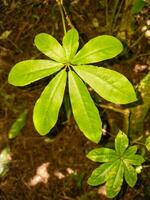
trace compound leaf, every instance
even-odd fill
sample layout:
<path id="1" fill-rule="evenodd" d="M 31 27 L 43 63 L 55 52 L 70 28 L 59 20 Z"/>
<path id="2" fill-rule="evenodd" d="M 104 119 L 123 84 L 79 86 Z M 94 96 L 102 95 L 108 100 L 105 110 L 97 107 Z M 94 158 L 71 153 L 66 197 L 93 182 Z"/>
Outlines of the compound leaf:
<path id="1" fill-rule="evenodd" d="M 127 183 L 130 187 L 134 187 L 135 183 L 136 185 L 137 178 L 137 174 L 135 169 L 133 168 L 135 167 L 133 167 L 129 164 L 126 162 L 124 162 L 125 170 L 125 179 Z"/>
<path id="2" fill-rule="evenodd" d="M 88 184 L 94 186 L 96 186 L 102 184 L 106 181 L 107 175 L 112 167 L 113 167 L 112 163 L 105 163 L 101 165 L 94 170 L 88 180 Z"/>
<path id="3" fill-rule="evenodd" d="M 118 55 L 123 49 L 122 43 L 116 38 L 112 36 L 106 35 L 102 35 L 104 36 L 99 36 L 92 39 L 87 42 L 83 47 L 75 56 L 72 61 L 72 64 L 86 64 L 93 63 L 101 61 L 112 58 Z"/>
<path id="4" fill-rule="evenodd" d="M 90 160 L 97 162 L 111 162 L 116 160 L 117 158 L 118 160 L 118 156 L 117 156 L 115 151 L 111 149 L 107 148 L 97 148 L 93 150 L 88 153 L 87 156 Z"/>
<path id="5" fill-rule="evenodd" d="M 50 35 L 46 33 L 41 33 L 35 36 L 35 40 L 34 41 L 37 48 L 44 54 L 53 60 L 63 63 L 66 62 L 66 57 L 65 52 L 63 48 L 60 44 L 55 38 Z"/>
<path id="6" fill-rule="evenodd" d="M 118 160 L 115 164 L 113 168 L 112 167 L 107 175 L 108 177 L 106 184 L 106 186 L 107 196 L 110 198 L 112 198 L 116 196 L 119 192 L 120 191 L 123 180 L 123 176 L 124 172 L 123 162 L 120 160 Z"/>
<path id="7" fill-rule="evenodd" d="M 101 137 L 102 132 L 101 121 L 98 110 L 95 105 L 85 85 L 82 81 L 73 71 L 69 71 L 69 92 L 72 109 L 74 117 L 80 129 L 84 134 L 87 138 L 94 142 L 98 143 Z"/>
<path id="8" fill-rule="evenodd" d="M 65 35 L 63 38 L 63 46 L 65 50 L 66 54 L 66 59 L 67 57 L 68 62 L 73 58 L 77 51 L 79 44 L 79 36 L 77 30 L 73 28 L 74 29 L 69 30 Z"/>
<path id="9" fill-rule="evenodd" d="M 109 69 L 106 69 L 102 67 L 98 67 L 90 65 L 91 66 L 86 65 L 80 66 L 74 66 L 74 69 L 79 76 L 88 84 L 101 96 L 105 99 L 111 102 L 121 104 L 126 104 L 131 102 L 136 101 L 136 97 L 134 89 L 132 85 L 128 80 L 126 77 L 119 73 Z"/>
<path id="10" fill-rule="evenodd" d="M 116 152 L 118 155 L 122 155 L 125 151 L 128 146 L 129 140 L 128 142 L 128 137 L 125 135 L 127 134 L 125 134 L 121 131 L 120 130 L 115 139 L 115 148 Z"/>
<path id="11" fill-rule="evenodd" d="M 66 72 L 67 71 L 63 70 L 57 74 L 50 82 L 46 87 L 42 93 L 40 97 L 37 101 L 34 108 L 33 119 L 35 127 L 40 134 L 42 135 L 46 135 L 54 126 L 57 120 L 59 112 L 63 99 L 66 83 Z"/>
<path id="12" fill-rule="evenodd" d="M 62 68 L 63 64 L 48 60 L 26 60 L 16 64 L 12 69 L 9 74 L 8 81 L 11 84 L 17 86 L 24 86 L 29 84 L 33 82 L 48 76 L 56 72 Z"/>

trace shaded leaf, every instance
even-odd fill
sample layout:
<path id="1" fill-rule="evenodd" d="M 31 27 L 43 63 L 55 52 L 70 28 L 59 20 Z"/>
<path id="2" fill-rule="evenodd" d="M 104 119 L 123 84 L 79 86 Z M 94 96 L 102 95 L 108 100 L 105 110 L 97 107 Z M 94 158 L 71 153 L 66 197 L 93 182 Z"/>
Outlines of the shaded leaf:
<path id="1" fill-rule="evenodd" d="M 118 156 L 117 156 L 115 151 L 111 149 L 107 148 L 99 148 L 95 149 L 91 151 L 87 154 L 87 157 L 91 160 L 97 162 L 111 162 L 116 160 L 117 158 L 118 160 Z"/>
<path id="2" fill-rule="evenodd" d="M 124 156 L 129 156 L 135 154 L 137 151 L 137 146 L 131 146 L 125 151 Z"/>
<path id="3" fill-rule="evenodd" d="M 130 163 L 128 164 L 136 165 L 140 165 L 145 161 L 143 157 L 140 155 L 132 155 L 128 156 L 124 155 L 123 158 L 125 161 L 126 162 Z"/>
<path id="4" fill-rule="evenodd" d="M 63 66 L 63 64 L 48 60 L 26 60 L 16 64 L 11 70 L 9 74 L 8 81 L 11 84 L 17 86 L 24 86 L 29 84 L 40 79 L 48 76 L 60 70 Z"/>
<path id="5" fill-rule="evenodd" d="M 146 2 L 143 0 L 135 0 L 133 4 L 132 9 L 131 9 L 133 14 L 136 14 L 140 12 L 144 7 L 145 5 L 146 7 Z"/>
<path id="6" fill-rule="evenodd" d="M 60 44 L 55 38 L 50 35 L 46 33 L 41 33 L 37 35 L 36 36 L 34 41 L 37 48 L 44 54 L 53 60 L 64 63 L 65 61 L 66 63 L 66 57 L 65 52 L 63 48 Z"/>
<path id="7" fill-rule="evenodd" d="M 93 171 L 91 175 L 88 180 L 88 184 L 94 186 L 96 186 L 102 184 L 106 181 L 107 177 L 108 174 L 110 170 L 113 166 L 112 163 L 105 163 L 101 165 L 94 170 Z"/>
<path id="8" fill-rule="evenodd" d="M 125 135 L 127 134 L 125 134 L 121 131 L 120 130 L 115 139 L 115 148 L 116 152 L 118 155 L 122 155 L 125 151 L 128 146 L 129 140 L 128 142 L 128 137 Z"/>
<path id="9" fill-rule="evenodd" d="M 101 121 L 98 110 L 95 105 L 86 87 L 82 81 L 73 71 L 69 71 L 69 92 L 72 109 L 73 114 L 76 121 L 80 129 L 84 134 L 87 138 L 94 142 L 98 143 L 101 137 L 102 131 L 101 125 Z"/>
<path id="10" fill-rule="evenodd" d="M 123 47 L 120 41 L 116 38 L 112 36 L 107 35 L 103 35 L 94 38 L 88 41 L 83 47 L 75 56 L 71 62 L 73 64 L 86 64 L 93 63 L 109 59 L 114 57 L 118 55 L 123 49 Z"/>
<path id="11" fill-rule="evenodd" d="M 40 134 L 42 135 L 46 135 L 54 126 L 57 120 L 60 108 L 62 104 L 64 94 L 66 83 L 66 72 L 67 71 L 63 70 L 57 74 L 50 82 L 46 87 L 42 93 L 40 97 L 37 101 L 35 105 L 33 115 L 33 119 L 35 127 Z"/>
<path id="12" fill-rule="evenodd" d="M 145 144 L 148 151 L 150 151 L 150 137 L 149 135 L 146 139 L 146 140 Z"/>
<path id="13" fill-rule="evenodd" d="M 119 192 L 121 188 L 122 182 L 123 184 L 123 179 L 124 169 L 122 161 L 118 160 L 114 166 L 112 169 L 111 167 L 111 169 L 107 175 L 108 177 L 106 184 L 107 197 L 108 196 L 110 198 L 114 198 Z"/>
<path id="14" fill-rule="evenodd" d="M 77 51 L 79 44 L 79 36 L 77 30 L 73 28 L 74 29 L 69 30 L 65 35 L 63 38 L 63 46 L 65 50 L 66 54 L 66 57 L 68 62 L 73 58 Z"/>
<path id="15" fill-rule="evenodd" d="M 25 126 L 27 117 L 28 111 L 25 109 L 19 116 L 12 125 L 8 133 L 8 138 L 11 139 L 15 138 L 21 131 L 23 128 Z"/>
<path id="16" fill-rule="evenodd" d="M 112 70 L 103 68 L 104 67 L 98 67 L 90 65 L 91 66 L 85 65 L 83 66 L 74 66 L 74 69 L 79 76 L 95 90 L 95 92 L 96 92 L 105 99 L 109 101 L 114 103 L 125 104 L 135 101 L 136 101 L 136 97 L 134 89 L 132 85 L 128 80 L 128 79 L 121 74 Z"/>
<path id="17" fill-rule="evenodd" d="M 130 187 L 134 187 L 135 183 L 136 185 L 137 179 L 137 175 L 136 171 L 131 165 L 126 162 L 124 162 L 125 168 L 125 179 L 127 183 Z"/>

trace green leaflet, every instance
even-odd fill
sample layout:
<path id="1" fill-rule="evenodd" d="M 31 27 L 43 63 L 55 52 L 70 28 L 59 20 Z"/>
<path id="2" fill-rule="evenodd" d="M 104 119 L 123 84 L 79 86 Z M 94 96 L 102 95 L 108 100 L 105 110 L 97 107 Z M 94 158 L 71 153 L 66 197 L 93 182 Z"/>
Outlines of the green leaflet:
<path id="1" fill-rule="evenodd" d="M 89 179 L 88 180 L 88 184 L 93 186 L 97 186 L 104 183 L 106 181 L 107 177 L 108 174 L 110 170 L 113 166 L 111 163 L 105 163 L 101 165 L 94 170 L 91 175 Z"/>
<path id="2" fill-rule="evenodd" d="M 46 60 L 26 60 L 16 64 L 12 69 L 9 74 L 8 81 L 11 84 L 17 86 L 24 86 L 48 76 L 56 72 L 62 68 L 63 66 L 63 64 L 55 62 L 56 61 Z"/>
<path id="3" fill-rule="evenodd" d="M 128 79 L 121 74 L 112 70 L 103 68 L 104 67 L 97 67 L 90 65 L 83 65 L 79 66 L 74 66 L 74 69 L 79 76 L 88 84 L 101 96 L 105 99 L 111 102 L 121 104 L 125 104 L 130 103 L 134 101 L 136 101 L 136 97 L 134 89 L 132 85 L 128 80 Z"/>
<path id="4" fill-rule="evenodd" d="M 140 165 L 145 161 L 143 157 L 140 155 L 130 155 L 128 156 L 124 155 L 124 157 L 123 157 L 125 161 L 129 163 L 130 164 L 139 166 Z"/>
<path id="5" fill-rule="evenodd" d="M 76 121 L 80 129 L 84 134 L 87 138 L 94 142 L 98 143 L 101 137 L 102 131 L 101 125 L 101 121 L 98 110 L 95 105 L 86 87 L 82 81 L 73 71 L 69 71 L 69 92 L 72 109 L 73 114 Z"/>
<path id="6" fill-rule="evenodd" d="M 71 62 L 73 64 L 86 64 L 98 62 L 112 58 L 118 55 L 123 49 L 123 47 L 120 41 L 116 38 L 112 36 L 106 35 L 102 35 L 104 36 L 99 36 L 92 39 L 84 45 L 82 49 L 77 53 Z"/>
<path id="7" fill-rule="evenodd" d="M 124 152 L 124 156 L 129 156 L 135 154 L 137 151 L 137 146 L 131 146 Z"/>
<path id="8" fill-rule="evenodd" d="M 34 41 L 37 48 L 44 54 L 53 60 L 63 63 L 65 63 L 67 61 L 64 49 L 63 48 L 55 38 L 48 34 L 44 33 L 39 33 L 41 34 L 36 35 L 35 40 L 36 41 Z"/>
<path id="9" fill-rule="evenodd" d="M 91 160 L 97 162 L 111 162 L 116 160 L 117 158 L 118 160 L 118 156 L 117 156 L 115 151 L 111 149 L 105 148 L 99 148 L 95 149 L 91 151 L 87 154 L 87 157 Z"/>
<path id="10" fill-rule="evenodd" d="M 128 137 L 125 135 L 127 134 L 125 134 L 121 131 L 120 130 L 115 140 L 115 148 L 116 152 L 118 155 L 122 155 L 125 151 L 128 146 Z"/>
<path id="11" fill-rule="evenodd" d="M 57 74 L 50 82 L 46 87 L 42 93 L 40 97 L 37 101 L 34 108 L 33 119 L 35 127 L 40 134 L 43 135 L 47 134 L 54 126 L 57 120 L 59 112 L 63 99 L 66 83 L 66 72 L 67 71 L 63 70 Z"/>
<path id="12" fill-rule="evenodd" d="M 123 177 L 124 171 L 123 164 L 121 160 L 118 160 L 113 168 L 112 167 L 108 174 L 107 177 L 108 175 L 107 183 L 106 181 L 106 186 L 107 196 L 110 198 L 114 198 L 119 192 L 121 188 L 121 186 L 123 182 Z"/>
<path id="13" fill-rule="evenodd" d="M 28 111 L 25 109 L 19 116 L 12 125 L 8 133 L 8 138 L 11 139 L 15 138 L 20 132 L 23 128 L 25 126 L 27 117 Z"/>
<path id="14" fill-rule="evenodd" d="M 135 168 L 134 168 L 129 164 L 126 162 L 124 162 L 125 168 L 125 179 L 127 183 L 130 187 L 134 187 L 135 183 L 136 185 L 137 179 L 137 174 Z"/>
<path id="15" fill-rule="evenodd" d="M 69 62 L 75 55 L 77 51 L 79 44 L 79 36 L 77 30 L 73 28 L 74 29 L 69 30 L 65 35 L 63 38 L 63 46 L 65 50 L 66 54 L 67 61 Z"/>

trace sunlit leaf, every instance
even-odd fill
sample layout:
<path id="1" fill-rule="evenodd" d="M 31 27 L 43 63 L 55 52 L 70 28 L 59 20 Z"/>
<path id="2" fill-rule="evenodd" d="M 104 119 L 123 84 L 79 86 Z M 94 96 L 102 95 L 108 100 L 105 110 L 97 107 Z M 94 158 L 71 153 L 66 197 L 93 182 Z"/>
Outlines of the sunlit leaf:
<path id="1" fill-rule="evenodd" d="M 84 134 L 87 138 L 94 142 L 98 143 L 101 137 L 102 132 L 101 127 L 101 121 L 98 110 L 95 105 L 86 87 L 82 81 L 73 71 L 69 71 L 69 93 L 72 107 L 72 111 L 75 119 L 80 129 Z"/>
<path id="2" fill-rule="evenodd" d="M 8 81 L 11 84 L 17 86 L 24 86 L 29 84 L 40 79 L 48 76 L 58 71 L 62 68 L 63 64 L 48 60 L 26 60 L 16 64 L 12 69 L 9 74 Z"/>
<path id="3" fill-rule="evenodd" d="M 77 51 L 79 44 L 79 36 L 77 30 L 73 28 L 74 29 L 69 30 L 65 35 L 63 39 L 63 46 L 65 50 L 67 59 L 69 61 L 73 58 Z"/>
<path id="4" fill-rule="evenodd" d="M 96 92 L 105 99 L 109 101 L 114 103 L 125 104 L 135 101 L 136 101 L 136 95 L 133 87 L 126 77 L 119 73 L 109 69 L 106 69 L 102 67 L 98 67 L 90 65 L 91 66 L 86 65 L 82 66 L 83 65 L 79 66 L 75 66 L 74 69 L 79 76 L 95 90 L 95 92 Z"/>
<path id="5" fill-rule="evenodd" d="M 120 130 L 115 139 L 115 149 L 118 155 L 122 155 L 125 151 L 128 146 L 128 137 L 125 135 L 127 134 L 125 134 L 121 131 Z"/>
<path id="6" fill-rule="evenodd" d="M 8 133 L 8 138 L 11 139 L 15 138 L 21 131 L 23 128 L 25 126 L 28 112 L 27 110 L 24 110 L 15 121 L 12 125 Z"/>
<path id="7" fill-rule="evenodd" d="M 57 120 L 60 108 L 62 104 L 64 94 L 66 83 L 66 72 L 67 71 L 63 70 L 57 74 L 50 82 L 46 87 L 42 93 L 40 97 L 37 101 L 34 108 L 33 119 L 35 127 L 40 134 L 42 135 L 46 135 L 54 126 Z"/>
<path id="8" fill-rule="evenodd" d="M 41 33 L 37 35 L 36 34 L 35 40 L 36 41 L 34 41 L 37 48 L 44 54 L 53 60 L 64 63 L 65 61 L 66 63 L 66 58 L 65 51 L 58 41 L 52 36 L 46 33 Z"/>
<path id="9" fill-rule="evenodd" d="M 71 64 L 86 64 L 93 63 L 109 59 L 114 57 L 121 53 L 121 52 L 123 49 L 123 47 L 120 41 L 116 38 L 112 36 L 107 35 L 103 35 L 94 38 L 88 41 L 83 47 L 75 56 L 71 62 L 73 63 Z"/>
<path id="10" fill-rule="evenodd" d="M 95 149 L 91 151 L 87 154 L 87 157 L 91 160 L 97 162 L 111 162 L 116 160 L 117 158 L 118 160 L 118 156 L 117 156 L 115 151 L 111 149 L 105 148 L 99 148 Z"/>

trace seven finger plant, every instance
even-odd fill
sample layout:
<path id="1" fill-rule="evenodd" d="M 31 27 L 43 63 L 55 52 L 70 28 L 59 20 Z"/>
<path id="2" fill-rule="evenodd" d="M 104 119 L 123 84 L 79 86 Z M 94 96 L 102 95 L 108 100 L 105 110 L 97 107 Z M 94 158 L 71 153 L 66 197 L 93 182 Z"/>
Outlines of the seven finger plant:
<path id="1" fill-rule="evenodd" d="M 33 119 L 35 127 L 41 135 L 46 135 L 53 128 L 57 121 L 60 108 L 62 104 L 65 91 L 65 88 L 68 87 L 72 111 L 76 122 L 81 130 L 87 138 L 96 143 L 98 143 L 101 137 L 102 131 L 101 119 L 97 108 L 94 103 L 86 86 L 87 83 L 95 92 L 108 101 L 119 104 L 126 104 L 137 100 L 133 87 L 126 77 L 119 73 L 112 70 L 90 64 L 113 58 L 122 52 L 123 47 L 120 41 L 116 38 L 112 36 L 106 35 L 99 36 L 94 38 L 89 41 L 77 52 L 79 44 L 79 36 L 77 30 L 73 28 L 66 33 L 63 38 L 62 45 L 53 37 L 49 34 L 43 33 L 38 34 L 35 38 L 35 46 L 50 59 L 48 60 L 41 59 L 37 60 L 27 60 L 17 63 L 12 69 L 9 75 L 9 83 L 18 86 L 24 86 L 55 73 L 54 77 L 45 88 L 34 106 Z M 117 165 L 120 166 L 119 160 Z"/>
<path id="2" fill-rule="evenodd" d="M 136 154 L 137 148 L 137 146 L 129 146 L 128 148 L 128 138 L 123 132 L 119 131 L 119 132 L 115 139 L 115 150 L 107 148 L 98 148 L 91 151 L 87 154 L 87 157 L 93 161 L 97 162 L 104 163 L 94 170 L 88 180 L 89 185 L 96 186 L 102 184 L 106 182 L 106 188 L 107 196 L 110 198 L 114 198 L 119 192 L 121 188 L 123 182 L 123 178 L 124 176 L 125 180 L 130 187 L 134 187 L 136 183 L 137 179 L 137 174 L 136 167 L 140 166 L 144 162 L 144 158 L 140 155 Z"/>

